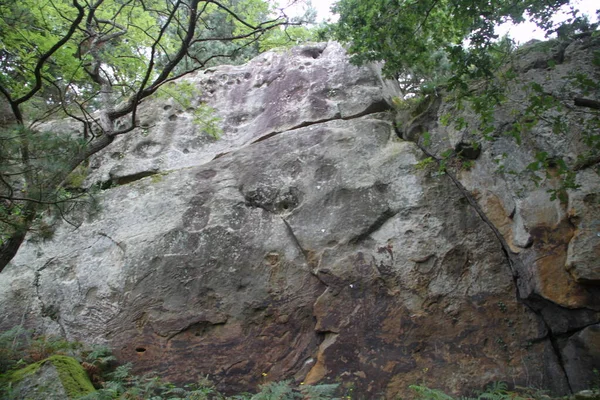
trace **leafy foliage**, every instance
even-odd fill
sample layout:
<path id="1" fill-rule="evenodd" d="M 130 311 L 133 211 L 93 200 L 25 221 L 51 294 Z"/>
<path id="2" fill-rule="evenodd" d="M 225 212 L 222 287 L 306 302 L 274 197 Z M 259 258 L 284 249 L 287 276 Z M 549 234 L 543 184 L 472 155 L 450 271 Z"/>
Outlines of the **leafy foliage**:
<path id="1" fill-rule="evenodd" d="M 140 376 L 132 374 L 132 363 L 117 365 L 116 360 L 108 347 L 101 345 L 89 347 L 81 343 L 68 341 L 61 338 L 50 336 L 35 336 L 32 331 L 17 326 L 10 330 L 0 333 L 0 394 L 5 398 L 11 398 L 12 387 L 2 380 L 2 373 L 20 371 L 52 356 L 69 356 L 79 361 L 97 388 L 95 392 L 82 397 L 81 400 L 146 399 L 160 400 L 164 399 L 179 400 L 223 400 L 227 399 L 248 400 L 282 400 L 295 399 L 318 400 L 334 399 L 338 384 L 292 386 L 289 381 L 275 382 L 262 385 L 259 392 L 255 394 L 241 394 L 229 397 L 219 393 L 212 382 L 206 377 L 193 384 L 178 387 L 153 375 Z M 52 393 L 47 394 L 52 398 Z"/>
<path id="2" fill-rule="evenodd" d="M 95 206 L 92 190 L 85 193 L 77 191 L 84 181 L 86 168 L 82 166 L 76 173 L 68 173 L 71 156 L 85 145 L 83 141 L 67 133 L 47 132 L 38 132 L 16 125 L 9 129 L 0 129 L 0 168 L 1 172 L 0 177 L 0 245 L 17 232 L 28 230 L 43 239 L 51 238 L 53 232 L 50 224 L 54 218 L 64 217 L 71 225 L 77 225 L 77 211 L 89 210 Z M 40 211 L 49 211 L 45 218 L 38 217 L 32 221 L 27 221 L 26 202 L 36 203 Z M 52 186 L 58 177 L 64 177 L 64 184 L 60 187 Z M 27 164 L 22 162 L 23 145 L 27 147 Z"/>
<path id="3" fill-rule="evenodd" d="M 334 30 L 337 39 L 349 43 L 349 50 L 355 62 L 360 63 L 367 61 L 385 61 L 384 71 L 390 76 L 412 77 L 417 82 L 452 76 L 451 83 L 454 87 L 463 84 L 465 76 L 472 78 L 492 76 L 501 58 L 502 48 L 511 45 L 508 41 L 496 42 L 497 37 L 494 33 L 494 25 L 508 21 L 516 23 L 523 22 L 526 15 L 545 30 L 559 29 L 553 25 L 551 18 L 561 6 L 568 4 L 569 0 L 554 0 L 550 1 L 530 0 L 519 2 L 503 0 L 465 2 L 458 0 L 397 1 L 383 0 L 364 1 L 356 0 L 340 0 L 334 8 L 341 16 Z M 585 23 L 573 9 L 570 22 Z M 467 41 L 470 46 L 463 46 Z"/>
<path id="4" fill-rule="evenodd" d="M 260 51 L 267 51 L 272 49 L 287 48 L 309 42 L 315 42 L 320 40 L 320 27 L 316 26 L 311 28 L 304 26 L 291 26 L 272 31 L 260 44 Z"/>
<path id="5" fill-rule="evenodd" d="M 17 2 L 0 1 L 0 88 L 2 115 L 0 132 L 0 272 L 12 258 L 30 230 L 34 229 L 41 213 L 59 204 L 58 213 L 65 218 L 65 206 L 81 196 L 64 189 L 79 186 L 85 179 L 85 167 L 72 174 L 88 158 L 112 143 L 117 136 L 139 131 L 137 112 L 138 105 L 158 92 L 169 93 L 167 85 L 182 76 L 207 66 L 225 62 L 241 62 L 260 51 L 263 38 L 271 32 L 290 25 L 300 25 L 301 21 L 291 22 L 267 0 L 225 0 L 221 2 L 206 0 L 97 0 L 90 2 L 79 0 L 58 0 L 46 1 L 24 0 Z M 194 104 L 195 121 L 200 130 L 215 137 L 219 135 L 218 122 L 211 109 L 202 104 Z M 41 127 L 42 121 L 68 116 L 79 123 L 79 127 L 64 133 Z M 188 90 L 177 95 L 179 101 L 190 102 L 192 93 Z"/>
<path id="6" fill-rule="evenodd" d="M 441 97 L 443 93 L 455 106 L 453 112 L 441 117 L 442 125 L 453 125 L 453 129 L 476 135 L 488 141 L 496 140 L 501 133 L 511 136 L 518 144 L 535 129 L 549 129 L 556 135 L 567 138 L 573 129 L 569 124 L 575 115 L 584 131 L 581 138 L 589 150 L 579 155 L 576 164 L 569 163 L 559 155 L 539 150 L 525 171 L 512 171 L 539 186 L 543 182 L 551 186 L 549 190 L 551 200 L 567 201 L 567 191 L 579 188 L 575 178 L 577 170 L 600 162 L 600 103 L 591 99 L 600 92 L 597 78 L 581 71 L 572 71 L 564 77 L 565 86 L 585 97 L 575 99 L 576 105 L 587 107 L 587 111 L 573 110 L 571 98 L 563 98 L 560 94 L 547 92 L 542 81 L 530 81 L 525 88 L 526 98 L 513 101 L 505 90 L 516 83 L 518 75 L 511 65 L 512 60 L 520 56 L 508 38 L 499 39 L 494 32 L 494 25 L 508 21 L 519 23 L 528 17 L 549 34 L 556 33 L 559 39 L 543 44 L 549 49 L 564 49 L 563 40 L 576 36 L 597 36 L 597 25 L 591 25 L 571 5 L 570 17 L 564 22 L 555 24 L 551 19 L 560 7 L 571 4 L 568 0 L 545 1 L 531 0 L 516 2 L 500 0 L 467 2 L 455 0 L 397 1 L 379 0 L 366 2 L 355 0 L 340 0 L 336 7 L 341 19 L 333 29 L 337 39 L 348 42 L 354 62 L 385 61 L 384 72 L 399 79 L 407 96 Z M 500 129 L 495 119 L 500 107 L 514 107 L 515 121 L 511 126 Z M 442 155 L 438 163 L 441 171 L 451 164 L 448 156 Z M 473 161 L 459 160 L 461 169 L 473 168 Z M 470 112 L 477 116 L 477 121 L 467 120 L 464 116 Z M 592 63 L 600 66 L 600 56 L 596 51 Z M 548 68 L 554 68 L 557 62 L 548 56 Z M 398 109 L 406 104 L 406 98 L 395 102 Z M 430 139 L 423 137 L 423 146 L 429 147 Z"/>
<path id="7" fill-rule="evenodd" d="M 86 351 L 81 343 L 69 341 L 53 336 L 34 336 L 32 331 L 25 329 L 21 326 L 17 326 L 0 334 L 0 374 L 12 369 L 20 367 L 43 360 L 53 355 L 62 355 L 80 358 Z"/>
<path id="8" fill-rule="evenodd" d="M 299 388 L 292 387 L 288 381 L 274 382 L 260 386 L 260 392 L 253 394 L 241 394 L 228 397 L 218 392 L 209 379 L 201 379 L 198 383 L 179 387 L 163 382 L 159 378 L 147 376 L 141 377 L 130 374 L 130 365 L 125 365 L 117 368 L 114 373 L 109 376 L 111 380 L 104 383 L 103 387 L 96 392 L 82 398 L 82 400 L 142 399 L 149 399 L 160 400 L 164 399 L 177 400 L 223 400 L 227 399 L 236 400 L 291 400 L 295 399 L 320 400 L 335 399 L 334 394 L 339 386 L 335 384 L 310 386 L 305 384 Z"/>
<path id="9" fill-rule="evenodd" d="M 219 124 L 220 119 L 216 114 L 214 109 L 206 104 L 200 101 L 201 94 L 200 90 L 188 81 L 183 80 L 176 82 L 171 82 L 161 87 L 156 96 L 165 99 L 173 99 L 181 108 L 192 112 L 194 124 L 198 127 L 200 131 L 205 133 L 216 139 L 219 138 L 222 132 Z"/>
<path id="10" fill-rule="evenodd" d="M 319 41 L 323 40 L 323 33 L 327 25 L 315 23 L 316 17 L 316 10 L 312 5 L 309 0 L 303 15 L 291 19 L 296 22 L 301 22 L 306 25 L 285 26 L 279 29 L 271 30 L 260 43 L 260 51 L 267 51 L 272 49 L 287 48 L 309 42 Z"/>

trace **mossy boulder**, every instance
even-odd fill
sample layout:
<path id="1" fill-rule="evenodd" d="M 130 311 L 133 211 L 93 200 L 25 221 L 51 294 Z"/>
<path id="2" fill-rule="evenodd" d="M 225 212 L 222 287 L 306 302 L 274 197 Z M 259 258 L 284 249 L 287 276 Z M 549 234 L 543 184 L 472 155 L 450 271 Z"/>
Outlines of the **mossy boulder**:
<path id="1" fill-rule="evenodd" d="M 74 399 L 89 394 L 95 390 L 86 373 L 77 360 L 71 357 L 56 355 L 18 370 L 8 372 L 1 377 L 0 382 L 2 386 L 6 388 L 10 387 L 9 392 L 14 399 L 42 400 L 59 399 Z"/>

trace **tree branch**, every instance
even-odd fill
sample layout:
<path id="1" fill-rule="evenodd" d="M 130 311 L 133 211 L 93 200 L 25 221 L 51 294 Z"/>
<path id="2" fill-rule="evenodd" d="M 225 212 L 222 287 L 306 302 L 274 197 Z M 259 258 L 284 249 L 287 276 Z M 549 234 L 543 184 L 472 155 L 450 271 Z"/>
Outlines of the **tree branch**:
<path id="1" fill-rule="evenodd" d="M 19 98 L 16 99 L 11 102 L 11 107 L 13 104 L 17 106 L 29 100 L 42 88 L 42 69 L 50 57 L 64 45 L 69 41 L 83 19 L 86 10 L 79 4 L 77 0 L 73 0 L 72 4 L 77 8 L 78 14 L 74 21 L 71 24 L 67 33 L 46 52 L 39 58 L 34 71 L 35 79 L 35 84 L 29 92 Z M 21 118 L 18 118 L 22 124 L 22 115 Z"/>

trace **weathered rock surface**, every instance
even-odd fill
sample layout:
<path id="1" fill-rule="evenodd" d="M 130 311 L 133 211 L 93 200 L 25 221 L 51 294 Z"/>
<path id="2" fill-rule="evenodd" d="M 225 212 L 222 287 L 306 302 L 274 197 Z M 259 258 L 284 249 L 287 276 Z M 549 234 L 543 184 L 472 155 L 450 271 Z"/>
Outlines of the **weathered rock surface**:
<path id="1" fill-rule="evenodd" d="M 448 149 L 456 149 L 463 143 L 477 143 L 481 152 L 471 168 L 450 168 L 506 242 L 506 251 L 511 255 L 519 296 L 542 316 L 552 338 L 561 342 L 570 336 L 560 358 L 578 367 L 566 369 L 572 389 L 583 390 L 593 378 L 593 368 L 600 368 L 600 358 L 589 356 L 598 344 L 591 339 L 588 326 L 598 322 L 600 307 L 600 178 L 598 151 L 589 146 L 586 135 L 598 135 L 598 113 L 574 99 L 599 100 L 600 92 L 580 83 L 581 76 L 588 76 L 592 81 L 600 79 L 600 69 L 592 57 L 600 48 L 600 38 L 583 36 L 569 42 L 553 42 L 529 45 L 520 50 L 511 66 L 518 76 L 505 82 L 507 99 L 493 111 L 494 125 L 493 140 L 486 142 L 478 132 L 481 122 L 472 111 L 457 111 L 451 102 L 434 101 L 426 116 L 405 127 L 406 132 L 429 131 L 431 136 L 430 151 L 438 156 Z M 573 173 L 578 189 L 563 192 L 566 199 L 552 201 L 550 193 L 560 191 L 560 159 Z M 545 153 L 550 161 L 548 170 L 542 167 L 537 171 L 527 169 L 539 153 Z M 444 125 L 440 122 L 445 114 L 464 118 L 465 123 Z M 520 145 L 508 132 L 516 125 L 520 125 Z M 536 101 L 562 105 L 560 111 L 556 108 L 531 105 Z M 534 111 L 526 113 L 527 106 Z"/>
<path id="2" fill-rule="evenodd" d="M 273 52 L 265 53 L 243 66 L 223 66 L 199 72 L 184 79 L 195 86 L 201 95 L 186 109 L 177 99 L 159 98 L 141 109 L 138 116 L 141 127 L 133 134 L 118 139 L 107 152 L 92 161 L 89 182 L 124 182 L 153 173 L 203 164 L 221 155 L 275 134 L 314 123 L 337 119 L 347 119 L 389 109 L 388 104 L 395 93 L 393 85 L 388 88 L 373 68 L 357 68 L 344 61 L 344 50 L 336 43 L 323 43 L 294 49 L 284 54 Z M 203 124 L 194 123 L 194 112 L 202 101 L 216 109 L 224 135 L 218 140 L 203 131 Z"/>
<path id="3" fill-rule="evenodd" d="M 575 377 L 598 360 L 581 357 L 581 349 L 596 348 L 599 300 L 592 255 L 596 244 L 583 226 L 595 217 L 596 173 L 588 169 L 583 191 L 570 197 L 569 211 L 540 188 L 516 195 L 515 183 L 491 171 L 494 146 L 512 146 L 506 140 L 483 147 L 473 169 L 458 176 L 487 217 L 485 221 L 451 179 L 414 167 L 425 156 L 414 143 L 397 138 L 391 112 L 384 112 L 395 85 L 381 80 L 376 69 L 350 66 L 341 48 L 333 43 L 298 48 L 284 54 L 268 53 L 241 67 L 222 66 L 190 78 L 222 118 L 223 138 L 217 142 L 197 130 L 189 113 L 170 102 L 150 102 L 139 111 L 147 130 L 124 138 L 93 160 L 89 181 L 117 183 L 98 197 L 102 208 L 75 230 L 67 224 L 59 226 L 52 242 L 27 242 L 0 279 L 0 325 L 7 327 L 20 322 L 73 339 L 108 343 L 123 360 L 135 362 L 139 372 L 153 371 L 175 381 L 191 381 L 208 374 L 223 390 L 249 390 L 265 380 L 293 379 L 308 383 L 338 380 L 364 398 L 406 396 L 409 384 L 422 383 L 459 393 L 499 380 L 548 388 L 559 394 L 579 388 Z M 447 133 L 453 146 L 465 135 L 439 126 L 434 119 L 428 122 L 440 149 L 446 144 L 440 137 Z M 533 149 L 511 147 L 516 163 L 526 163 Z M 514 254 L 508 256 L 493 229 L 500 232 Z M 575 229 L 568 213 L 587 216 Z"/>

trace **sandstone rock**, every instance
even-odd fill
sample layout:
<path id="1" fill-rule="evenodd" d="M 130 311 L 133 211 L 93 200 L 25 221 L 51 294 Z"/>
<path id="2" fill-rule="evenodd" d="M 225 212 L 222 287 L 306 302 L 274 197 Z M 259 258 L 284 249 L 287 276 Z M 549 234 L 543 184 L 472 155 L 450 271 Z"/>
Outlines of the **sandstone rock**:
<path id="1" fill-rule="evenodd" d="M 87 183 L 126 180 L 130 177 L 141 177 L 163 171 L 204 164 L 217 157 L 277 133 L 319 122 L 337 119 L 347 119 L 389 109 L 392 96 L 397 95 L 397 86 L 383 81 L 375 67 L 359 68 L 348 64 L 343 48 L 339 44 L 332 42 L 299 47 L 282 53 L 270 52 L 259 56 L 244 66 L 221 66 L 198 72 L 186 78 L 199 91 L 189 108 L 185 108 L 174 99 L 162 98 L 153 100 L 139 110 L 138 117 L 142 127 L 132 134 L 118 138 L 109 150 L 91 160 L 92 171 Z M 223 133 L 218 141 L 202 130 L 202 125 L 194 122 L 194 110 L 203 102 L 213 108 Z"/>
<path id="2" fill-rule="evenodd" d="M 598 323 L 599 295 L 592 276 L 593 260 L 582 221 L 596 216 L 583 197 L 572 196 L 569 207 L 550 200 L 546 188 L 522 187 L 519 180 L 495 173 L 497 156 L 507 153 L 506 164 L 515 169 L 527 167 L 538 145 L 556 151 L 576 151 L 541 130 L 523 147 L 506 138 L 483 144 L 471 170 L 457 173 L 462 186 L 430 169 L 414 167 L 425 156 L 415 144 L 397 138 L 387 100 L 393 95 L 394 84 L 382 81 L 376 68 L 350 66 L 340 45 L 330 43 L 298 48 L 284 54 L 266 53 L 244 66 L 222 66 L 188 78 L 202 90 L 202 99 L 220 112 L 224 138 L 215 142 L 197 129 L 190 113 L 170 101 L 153 100 L 139 110 L 146 131 L 124 137 L 92 161 L 89 183 L 111 181 L 114 185 L 97 196 L 102 208 L 76 230 L 63 223 L 50 242 L 27 242 L 0 279 L 0 325 L 6 327 L 24 320 L 27 325 L 68 338 L 109 344 L 123 361 L 134 361 L 138 372 L 155 372 L 172 381 L 189 382 L 207 374 L 224 391 L 251 390 L 264 381 L 294 378 L 297 382 L 322 383 L 338 380 L 364 398 L 407 396 L 409 384 L 420 383 L 441 387 L 455 394 L 482 388 L 491 381 L 506 380 L 567 394 L 572 377 L 586 365 L 568 343 L 557 350 L 556 338 Z M 472 141 L 470 134 L 428 119 L 451 110 L 451 104 L 437 102 L 424 119 L 413 122 L 432 133 L 432 148 L 435 153 Z M 579 178 L 594 195 L 597 176 L 582 170 Z M 511 114 L 501 108 L 498 115 L 507 121 Z M 566 354 L 571 354 L 569 368 L 562 364 Z"/>
<path id="3" fill-rule="evenodd" d="M 459 171 L 458 176 L 461 182 L 471 193 L 507 242 L 511 252 L 518 254 L 521 261 L 518 273 L 523 298 L 539 296 L 569 309 L 600 309 L 600 291 L 597 285 L 600 250 L 600 237 L 595 226 L 598 217 L 596 196 L 600 183 L 597 172 L 590 168 L 577 170 L 577 183 L 583 187 L 568 192 L 568 204 L 551 200 L 548 191 L 558 189 L 558 179 L 527 170 L 527 166 L 534 161 L 536 153 L 545 152 L 550 158 L 563 159 L 572 169 L 577 167 L 576 156 L 589 151 L 583 140 L 589 115 L 576 110 L 564 117 L 564 122 L 569 128 L 568 132 L 554 133 L 552 124 L 543 119 L 529 131 L 522 131 L 522 145 L 518 145 L 514 139 L 502 134 L 517 122 L 519 110 L 532 92 L 531 83 L 537 84 L 543 91 L 568 104 L 573 104 L 573 99 L 584 95 L 580 86 L 570 79 L 576 72 L 594 76 L 598 74 L 589 57 L 600 44 L 597 39 L 581 38 L 570 43 L 554 42 L 527 45 L 519 52 L 513 66 L 521 74 L 514 80 L 506 82 L 509 99 L 496 109 L 494 124 L 497 128 L 492 141 L 483 141 L 476 133 L 479 120 L 470 110 L 459 115 L 466 120 L 466 127 L 459 130 L 452 124 L 444 126 L 430 120 L 428 128 L 432 138 L 431 150 L 439 154 L 448 148 L 455 148 L 459 143 L 477 141 L 483 150 L 472 169 Z M 439 117 L 453 112 L 453 102 L 442 103 L 436 113 Z M 542 185 L 538 188 L 530 179 L 535 174 Z M 549 175 L 559 173 L 555 167 Z"/>
<path id="4" fill-rule="evenodd" d="M 570 42 L 531 43 L 519 50 L 512 66 L 519 73 L 516 79 L 504 82 L 509 99 L 495 109 L 493 140 L 487 142 L 477 135 L 478 119 L 471 110 L 457 114 L 467 122 L 458 129 L 452 124 L 444 126 L 431 119 L 419 122 L 432 135 L 430 150 L 439 155 L 446 149 L 474 141 L 480 144 L 482 151 L 471 169 L 450 168 L 506 242 L 505 250 L 512 253 L 514 273 L 520 297 L 540 314 L 551 335 L 571 334 L 599 321 L 600 299 L 599 275 L 600 239 L 597 227 L 600 178 L 594 164 L 577 162 L 577 155 L 590 154 L 584 139 L 591 116 L 577 108 L 561 117 L 568 130 L 557 134 L 551 122 L 556 115 L 556 111 L 549 111 L 529 130 L 520 131 L 522 144 L 518 145 L 513 138 L 502 134 L 517 123 L 530 95 L 539 93 L 531 89 L 535 83 L 540 92 L 566 104 L 573 104 L 573 98 L 586 97 L 597 98 L 599 94 L 586 92 L 571 78 L 578 73 L 597 77 L 599 72 L 590 58 L 600 45 L 597 38 L 582 37 Z M 538 152 L 545 152 L 551 160 L 562 160 L 575 171 L 578 189 L 567 191 L 567 202 L 553 201 L 548 191 L 559 190 L 559 167 L 550 165 L 549 173 L 527 171 L 527 166 L 534 162 Z M 561 357 L 570 359 L 573 367 L 565 367 L 572 388 L 579 390 L 586 388 L 578 377 L 587 376 L 582 350 L 570 343 Z M 441 102 L 437 111 L 438 118 L 455 111 L 453 102 Z M 540 186 L 533 183 L 529 178 L 536 178 Z"/>
<path id="5" fill-rule="evenodd" d="M 546 374 L 557 361 L 542 363 L 534 354 L 551 348 L 534 314 L 517 303 L 508 265 L 494 236 L 448 181 L 428 178 L 413 167 L 420 157 L 416 146 L 394 139 L 392 123 L 378 114 L 349 121 L 333 121 L 283 133 L 200 167 L 183 169 L 163 175 L 159 181 L 148 178 L 104 192 L 100 214 L 80 227 L 75 236 L 68 226 L 61 226 L 52 243 L 33 244 L 14 261 L 8 273 L 30 268 L 36 293 L 29 300 L 34 315 L 72 338 L 85 339 L 96 337 L 108 342 L 124 360 L 134 360 L 140 372 L 155 371 L 174 381 L 209 374 L 226 390 L 246 390 L 264 379 L 285 379 L 308 365 L 306 379 L 312 383 L 342 377 L 362 393 L 393 395 L 406 392 L 409 383 L 420 380 L 425 368 L 455 391 L 510 375 L 519 376 L 527 368 L 537 373 L 528 379 L 565 391 L 563 379 Z M 2 289 L 4 306 L 20 291 Z M 460 364 L 463 372 L 457 375 L 456 364 Z"/>
<path id="6" fill-rule="evenodd" d="M 580 283 L 600 284 L 600 182 L 597 174 L 589 170 L 584 170 L 579 174 L 578 181 L 580 189 L 572 193 L 569 199 L 569 220 L 576 227 L 573 237 L 569 243 L 566 263 L 566 267 L 576 281 Z"/>

